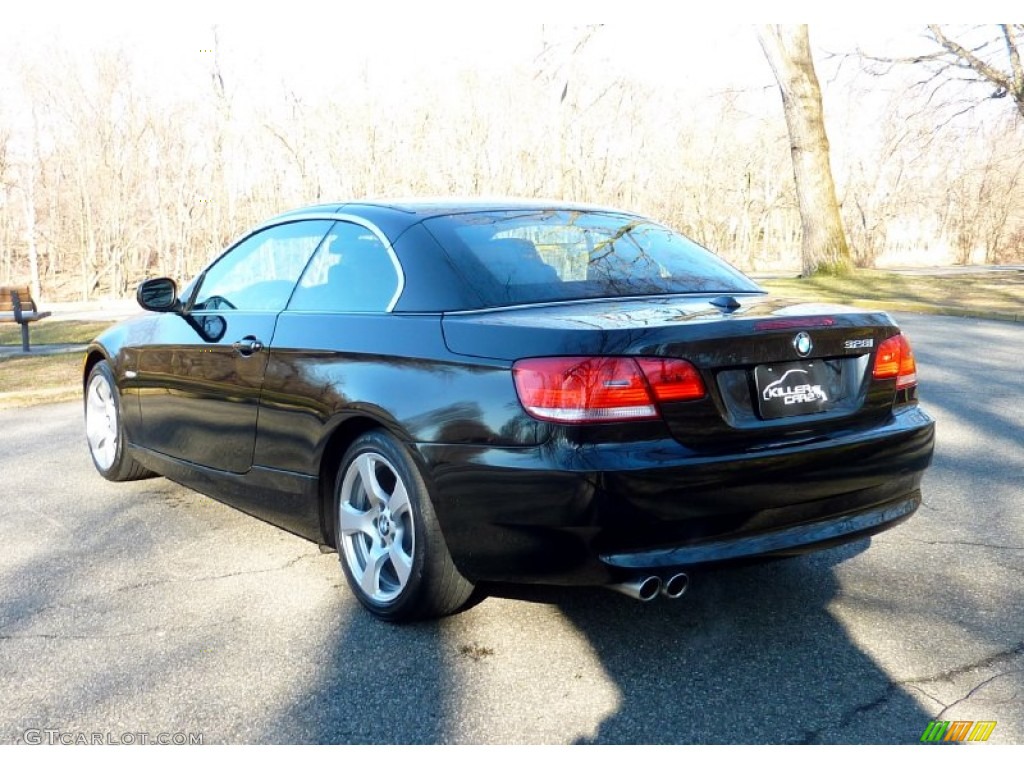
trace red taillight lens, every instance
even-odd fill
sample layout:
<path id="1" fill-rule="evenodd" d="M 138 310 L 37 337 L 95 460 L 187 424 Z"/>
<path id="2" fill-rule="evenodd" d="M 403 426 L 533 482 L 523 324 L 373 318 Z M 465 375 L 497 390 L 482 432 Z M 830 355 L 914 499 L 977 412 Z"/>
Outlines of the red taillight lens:
<path id="1" fill-rule="evenodd" d="M 879 346 L 876 354 L 873 374 L 875 378 L 883 379 L 898 376 L 901 355 L 900 334 L 885 340 Z"/>
<path id="2" fill-rule="evenodd" d="M 700 398 L 704 396 L 703 382 L 695 368 L 687 361 L 652 358 L 598 357 L 559 357 L 520 360 L 513 367 L 514 382 L 520 399 L 526 411 L 537 419 L 572 424 L 637 420 L 658 418 L 656 403 Z"/>
<path id="3" fill-rule="evenodd" d="M 906 337 L 901 335 L 899 337 L 901 341 L 901 357 L 898 377 L 897 378 L 897 389 L 903 389 L 916 385 L 918 380 L 916 369 L 916 362 L 910 344 Z"/>
<path id="4" fill-rule="evenodd" d="M 685 360 L 652 358 L 639 358 L 637 361 L 657 401 L 662 402 L 682 401 L 702 398 L 706 394 L 703 381 L 695 367 Z"/>
<path id="5" fill-rule="evenodd" d="M 515 384 L 521 401 L 526 410 L 536 418 L 566 423 L 577 423 L 655 418 L 657 414 L 652 400 L 637 364 L 630 358 L 564 358 L 527 359 L 517 362 L 513 368 Z"/>
<path id="6" fill-rule="evenodd" d="M 916 364 L 910 344 L 905 336 L 899 334 L 885 340 L 879 347 L 876 354 L 873 374 L 875 378 L 883 379 L 888 378 L 896 378 L 897 389 L 904 389 L 915 385 L 917 381 Z"/>

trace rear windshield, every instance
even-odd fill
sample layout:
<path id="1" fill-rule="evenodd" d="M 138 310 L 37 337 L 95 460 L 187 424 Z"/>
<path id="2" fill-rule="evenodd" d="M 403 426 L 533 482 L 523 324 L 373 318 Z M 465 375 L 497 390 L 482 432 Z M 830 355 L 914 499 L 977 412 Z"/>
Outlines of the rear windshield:
<path id="1" fill-rule="evenodd" d="M 478 293 L 482 307 L 574 299 L 688 293 L 729 293 L 762 292 L 758 286 L 707 250 L 683 236 L 648 220 L 617 214 L 556 210 L 552 211 L 516 211 L 472 213 L 430 218 L 423 223 L 453 259 L 455 268 Z"/>

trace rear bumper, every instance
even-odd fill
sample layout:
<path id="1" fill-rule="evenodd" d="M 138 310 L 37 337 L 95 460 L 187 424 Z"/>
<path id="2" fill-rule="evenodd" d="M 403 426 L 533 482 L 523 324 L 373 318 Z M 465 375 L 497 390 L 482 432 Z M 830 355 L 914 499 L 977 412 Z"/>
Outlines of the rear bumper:
<path id="1" fill-rule="evenodd" d="M 804 553 L 873 535 L 906 520 L 919 506 L 921 499 L 920 493 L 916 492 L 906 498 L 869 509 L 771 531 L 703 543 L 633 552 L 600 555 L 600 559 L 609 566 L 627 571 L 653 571 L 672 568 L 676 569 L 771 556 L 784 556 Z"/>
<path id="2" fill-rule="evenodd" d="M 581 446 L 560 442 L 525 448 L 424 444 L 414 446 L 423 464 L 438 517 L 456 565 L 470 580 L 602 585 L 637 572 L 653 572 L 808 551 L 871 535 L 909 518 L 920 502 L 920 482 L 934 451 L 934 423 L 919 407 L 901 408 L 883 425 L 798 444 L 782 445 L 739 454 L 713 455 L 690 450 L 670 439 L 630 444 Z"/>

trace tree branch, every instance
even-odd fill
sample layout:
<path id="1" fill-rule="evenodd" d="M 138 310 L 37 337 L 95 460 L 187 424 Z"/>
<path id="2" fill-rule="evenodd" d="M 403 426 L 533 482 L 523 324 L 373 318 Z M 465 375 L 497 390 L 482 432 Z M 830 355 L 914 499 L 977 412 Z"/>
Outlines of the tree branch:
<path id="1" fill-rule="evenodd" d="M 933 24 L 927 26 L 930 32 L 937 42 L 950 53 L 962 60 L 972 69 L 1003 90 L 1012 93 L 1012 84 L 1008 76 L 979 58 L 975 54 L 958 43 L 946 37 L 939 26 Z"/>
<path id="2" fill-rule="evenodd" d="M 1019 48 L 1015 36 L 1014 25 L 1008 24 L 1000 24 L 1002 30 L 1010 62 L 1013 84 L 1012 91 L 1020 99 L 1024 99 L 1024 66 L 1022 66 L 1021 58 Z"/>

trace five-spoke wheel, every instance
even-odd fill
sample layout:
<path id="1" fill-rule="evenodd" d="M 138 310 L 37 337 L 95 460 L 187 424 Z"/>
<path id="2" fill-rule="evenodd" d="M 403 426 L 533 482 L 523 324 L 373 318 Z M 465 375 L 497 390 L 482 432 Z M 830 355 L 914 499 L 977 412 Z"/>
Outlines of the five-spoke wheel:
<path id="1" fill-rule="evenodd" d="M 119 424 L 118 405 L 107 377 L 93 374 L 90 378 L 87 390 L 85 407 L 86 431 L 89 447 L 96 466 L 101 472 L 108 472 L 116 459 L 119 441 Z"/>
<path id="2" fill-rule="evenodd" d="M 120 399 L 111 368 L 106 361 L 99 361 L 90 370 L 85 389 L 85 411 L 86 433 L 90 453 L 96 468 L 105 479 L 117 482 L 152 477 L 153 473 L 134 460 L 127 449 L 121 417 Z"/>
<path id="3" fill-rule="evenodd" d="M 395 467 L 380 453 L 365 452 L 350 463 L 344 475 L 339 502 L 339 522 L 340 550 L 361 591 L 370 599 L 385 605 L 399 597 L 408 583 L 412 571 L 416 537 L 415 523 L 407 489 Z"/>
<path id="4" fill-rule="evenodd" d="M 380 617 L 395 621 L 444 615 L 462 608 L 472 596 L 474 586 L 460 575 L 451 558 L 422 478 L 405 448 L 387 432 L 371 431 L 359 437 L 349 448 L 341 462 L 335 486 L 335 537 L 343 569 L 356 595 L 365 606 Z"/>

